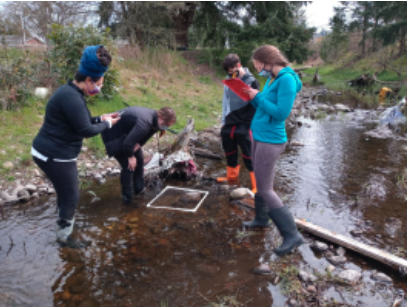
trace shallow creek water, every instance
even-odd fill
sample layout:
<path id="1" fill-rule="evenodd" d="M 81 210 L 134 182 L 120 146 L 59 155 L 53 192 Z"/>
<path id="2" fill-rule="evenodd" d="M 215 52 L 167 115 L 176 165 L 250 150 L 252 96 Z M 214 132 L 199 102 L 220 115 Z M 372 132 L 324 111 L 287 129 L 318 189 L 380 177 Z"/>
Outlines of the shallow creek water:
<path id="1" fill-rule="evenodd" d="M 163 184 L 205 190 L 211 192 L 196 213 L 147 208 L 146 204 L 161 190 L 152 190 L 137 199 L 138 208 L 121 205 L 119 178 L 110 178 L 104 185 L 96 183 L 89 188 L 102 200 L 91 204 L 92 194 L 83 192 L 76 216 L 76 231 L 79 236 L 93 242 L 90 247 L 82 249 L 60 248 L 55 241 L 55 198 L 42 199 L 33 204 L 18 205 L 4 208 L 0 223 L 0 306 L 161 306 L 205 306 L 225 295 L 237 295 L 237 299 L 248 306 L 284 306 L 287 299 L 283 294 L 282 284 L 273 285 L 274 276 L 255 276 L 252 268 L 263 262 L 279 263 L 283 267 L 294 266 L 301 269 L 323 273 L 330 262 L 304 245 L 293 255 L 280 259 L 271 253 L 279 237 L 275 229 L 250 233 L 243 232 L 240 226 L 242 221 L 253 216 L 251 211 L 230 201 L 228 194 L 221 191 L 213 181 L 192 182 L 170 181 Z M 306 145 L 287 148 L 279 161 L 275 185 L 275 189 L 296 216 L 305 218 L 318 225 L 348 236 L 353 229 L 364 228 L 365 232 L 358 240 L 392 252 L 399 248 L 407 249 L 405 221 L 407 217 L 405 194 L 397 183 L 407 164 L 406 144 L 393 140 L 378 140 L 365 137 L 362 133 L 373 126 L 365 122 L 367 111 L 357 111 L 346 115 L 338 115 L 318 121 L 303 119 L 304 125 L 290 133 L 290 138 Z M 349 289 L 339 292 L 333 285 L 324 295 L 353 306 L 390 306 L 394 295 L 400 290 L 407 291 L 407 280 L 397 271 L 354 253 L 347 251 L 348 262 L 343 267 L 363 272 L 363 285 L 356 290 Z M 224 173 L 225 163 L 199 159 L 198 163 L 205 175 L 216 176 Z M 373 270 L 382 271 L 393 278 L 393 285 L 379 285 L 369 278 Z M 240 182 L 247 187 L 250 183 L 248 173 L 243 169 Z M 307 241 L 315 239 L 308 236 Z"/>

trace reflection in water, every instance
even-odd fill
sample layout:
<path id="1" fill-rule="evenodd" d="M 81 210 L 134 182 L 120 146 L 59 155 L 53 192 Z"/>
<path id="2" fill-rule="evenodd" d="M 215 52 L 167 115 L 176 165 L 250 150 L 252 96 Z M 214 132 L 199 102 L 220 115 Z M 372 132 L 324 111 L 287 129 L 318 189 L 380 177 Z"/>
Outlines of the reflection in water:
<path id="1" fill-rule="evenodd" d="M 170 182 L 169 184 L 211 191 L 197 213 L 178 212 L 144 207 L 159 191 L 152 191 L 137 199 L 139 208 L 121 205 L 119 178 L 112 178 L 104 185 L 95 184 L 91 189 L 103 200 L 91 204 L 89 194 L 83 194 L 77 216 L 76 234 L 93 242 L 90 248 L 73 250 L 59 247 L 54 241 L 55 200 L 5 208 L 5 218 L 0 223 L 0 306 L 156 306 L 165 301 L 171 306 L 202 306 L 225 295 L 237 295 L 237 300 L 250 306 L 283 306 L 286 298 L 282 295 L 280 285 L 273 285 L 274 276 L 254 276 L 252 270 L 260 261 L 288 261 L 297 267 L 323 272 L 329 263 L 311 251 L 308 246 L 301 247 L 299 253 L 282 260 L 272 255 L 270 251 L 278 243 L 275 230 L 255 232 L 241 231 L 240 223 L 253 215 L 244 208 L 230 202 L 228 195 L 212 182 Z M 401 153 L 401 146 L 395 141 L 367 139 L 359 125 L 351 125 L 348 118 L 362 116 L 358 113 L 326 119 L 319 122 L 304 120 L 306 124 L 292 134 L 290 138 L 302 142 L 305 146 L 288 148 L 279 161 L 275 189 L 297 216 L 306 218 L 319 225 L 346 235 L 353 229 L 363 228 L 364 232 L 359 239 L 383 249 L 393 250 L 397 247 L 407 248 L 403 226 L 405 218 L 404 195 L 397 185 L 397 174 L 406 167 L 406 155 Z M 363 271 L 365 285 L 354 293 L 340 293 L 333 287 L 326 294 L 339 301 L 347 301 L 352 304 L 359 300 L 369 306 L 384 306 L 391 298 L 393 289 L 370 291 L 374 285 L 369 278 L 372 269 L 385 270 L 394 278 L 396 287 L 405 288 L 405 283 L 397 279 L 397 274 L 370 260 L 348 252 L 347 256 L 351 261 L 344 266 Z M 199 160 L 207 175 L 218 176 L 224 169 L 224 165 L 218 162 Z M 248 175 L 244 169 L 241 178 L 243 185 L 250 186 Z"/>

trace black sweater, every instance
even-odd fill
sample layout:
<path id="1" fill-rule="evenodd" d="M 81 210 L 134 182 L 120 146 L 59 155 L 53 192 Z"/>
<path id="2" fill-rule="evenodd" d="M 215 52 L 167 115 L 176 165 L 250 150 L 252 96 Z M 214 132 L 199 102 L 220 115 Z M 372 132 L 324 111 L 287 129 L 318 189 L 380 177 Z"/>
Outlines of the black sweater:
<path id="1" fill-rule="evenodd" d="M 65 159 L 73 159 L 77 157 L 81 149 L 83 138 L 92 137 L 100 133 L 109 127 L 108 122 L 101 122 L 99 117 L 92 117 L 86 104 L 83 91 L 71 82 L 57 89 L 48 102 L 43 125 L 33 142 L 33 147 L 42 154 L 50 158 Z"/>
<path id="2" fill-rule="evenodd" d="M 102 134 L 102 138 L 105 144 L 122 138 L 125 136 L 122 146 L 122 150 L 127 157 L 130 157 L 134 155 L 134 148 L 137 143 L 142 146 L 159 130 L 158 125 L 158 118 L 156 110 L 135 106 L 124 109 L 124 113 L 121 118 L 111 129 L 105 130 Z"/>

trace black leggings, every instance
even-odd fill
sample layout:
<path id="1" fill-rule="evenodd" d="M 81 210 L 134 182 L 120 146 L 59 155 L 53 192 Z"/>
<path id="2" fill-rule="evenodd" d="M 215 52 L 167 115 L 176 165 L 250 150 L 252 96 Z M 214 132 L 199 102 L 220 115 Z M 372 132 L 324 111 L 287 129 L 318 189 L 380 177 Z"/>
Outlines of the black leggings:
<path id="1" fill-rule="evenodd" d="M 34 161 L 47 176 L 52 183 L 57 193 L 57 203 L 59 210 L 59 218 L 70 220 L 72 220 L 74 216 L 76 207 L 79 200 L 79 190 L 78 173 L 76 163 L 76 161 L 68 162 L 55 162 L 50 159 L 46 162 L 45 162 L 33 156 Z"/>
<path id="2" fill-rule="evenodd" d="M 221 130 L 222 146 L 225 152 L 227 162 L 227 166 L 232 167 L 236 167 L 238 164 L 238 147 L 240 147 L 244 163 L 249 172 L 253 171 L 252 161 L 251 154 L 251 146 L 252 142 L 250 134 L 250 129 L 244 125 L 224 125 Z"/>
<path id="3" fill-rule="evenodd" d="M 144 188 L 144 163 L 143 152 L 141 148 L 135 152 L 134 155 L 136 157 L 137 163 L 136 167 L 134 172 L 128 169 L 128 157 L 122 153 L 118 155 L 114 156 L 121 166 L 122 170 L 121 171 L 121 175 L 120 179 L 122 187 L 126 187 L 131 186 L 133 181 L 133 189 L 136 194 L 140 193 Z"/>

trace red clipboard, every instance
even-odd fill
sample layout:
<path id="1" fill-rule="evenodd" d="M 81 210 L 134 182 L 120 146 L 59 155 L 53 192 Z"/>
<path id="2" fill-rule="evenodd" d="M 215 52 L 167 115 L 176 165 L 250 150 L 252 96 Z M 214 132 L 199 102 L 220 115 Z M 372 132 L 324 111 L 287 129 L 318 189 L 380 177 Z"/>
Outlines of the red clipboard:
<path id="1" fill-rule="evenodd" d="M 250 89 L 251 89 L 248 85 L 244 83 L 241 79 L 237 78 L 230 78 L 232 79 L 228 79 L 221 81 L 237 95 L 243 100 L 247 102 L 251 100 L 249 94 L 246 93 L 245 90 Z"/>

